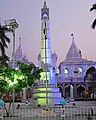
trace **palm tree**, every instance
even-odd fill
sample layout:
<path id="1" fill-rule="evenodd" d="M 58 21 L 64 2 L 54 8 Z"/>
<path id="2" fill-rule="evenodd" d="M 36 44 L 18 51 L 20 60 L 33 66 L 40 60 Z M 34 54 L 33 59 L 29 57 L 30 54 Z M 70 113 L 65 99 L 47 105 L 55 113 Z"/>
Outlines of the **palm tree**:
<path id="1" fill-rule="evenodd" d="M 6 53 L 5 49 L 8 48 L 7 42 L 8 43 L 10 43 L 10 39 L 6 36 L 5 32 L 9 31 L 8 30 L 5 26 L 1 26 L 0 24 L 0 64 L 4 64 L 7 65 L 7 63 L 9 60 L 9 58 L 6 54 Z"/>
<path id="2" fill-rule="evenodd" d="M 93 5 L 90 9 L 90 11 L 94 11 L 95 10 L 96 12 L 96 3 L 94 4 Z M 95 29 L 96 23 L 96 19 L 95 19 L 92 24 L 91 26 L 94 30 Z"/>

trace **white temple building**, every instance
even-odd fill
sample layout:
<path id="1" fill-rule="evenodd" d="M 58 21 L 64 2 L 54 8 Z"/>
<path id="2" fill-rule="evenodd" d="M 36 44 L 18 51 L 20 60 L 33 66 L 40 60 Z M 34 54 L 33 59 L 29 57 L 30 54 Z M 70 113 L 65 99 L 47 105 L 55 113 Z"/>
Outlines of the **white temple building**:
<path id="1" fill-rule="evenodd" d="M 29 61 L 26 56 L 27 55 L 24 55 L 22 48 L 21 41 L 21 39 L 19 45 L 17 48 L 15 52 L 15 56 L 14 54 L 15 60 L 15 68 L 18 68 L 17 63 L 17 61 L 20 61 L 24 63 L 29 64 L 33 62 L 29 62 Z M 13 67 L 13 60 L 11 60 L 9 64 L 10 64 L 11 67 Z"/>
<path id="2" fill-rule="evenodd" d="M 58 69 L 59 67 L 59 74 L 57 74 L 58 87 L 60 87 L 62 94 L 63 97 L 75 98 L 82 97 L 83 91 L 85 90 L 90 91 L 90 95 L 92 92 L 91 90 L 92 86 L 91 87 L 90 82 L 88 83 L 84 81 L 84 77 L 86 72 L 89 68 L 93 66 L 94 67 L 96 67 L 96 62 L 90 61 L 86 59 L 82 58 L 81 50 L 78 49 L 75 43 L 74 36 L 72 33 L 71 37 L 72 35 L 72 42 L 67 54 L 66 53 L 66 57 L 64 61 L 60 63 Z"/>

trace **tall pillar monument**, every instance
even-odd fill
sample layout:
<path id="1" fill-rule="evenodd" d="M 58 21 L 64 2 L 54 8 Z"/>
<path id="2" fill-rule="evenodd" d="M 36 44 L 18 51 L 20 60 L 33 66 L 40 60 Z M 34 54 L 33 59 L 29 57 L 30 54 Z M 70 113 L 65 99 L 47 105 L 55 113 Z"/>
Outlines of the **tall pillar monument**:
<path id="1" fill-rule="evenodd" d="M 61 97 L 61 93 L 59 92 L 59 88 L 56 87 L 56 81 L 55 77 L 56 71 L 56 67 L 54 61 L 57 60 L 53 58 L 56 58 L 55 52 L 52 56 L 51 50 L 50 39 L 50 28 L 49 11 L 49 7 L 48 9 L 46 3 L 44 0 L 43 8 L 41 10 L 41 51 L 38 58 L 39 61 L 43 70 L 42 74 L 41 75 L 41 79 L 39 84 L 35 90 L 34 97 L 36 97 L 36 100 L 37 104 L 45 105 L 54 104 L 58 104 L 60 100 Z"/>

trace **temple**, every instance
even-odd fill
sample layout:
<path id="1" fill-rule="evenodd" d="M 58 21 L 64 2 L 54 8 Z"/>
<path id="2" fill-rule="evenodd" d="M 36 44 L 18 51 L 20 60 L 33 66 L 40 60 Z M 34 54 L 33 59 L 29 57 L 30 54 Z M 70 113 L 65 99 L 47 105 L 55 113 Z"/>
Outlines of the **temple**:
<path id="1" fill-rule="evenodd" d="M 82 56 L 81 50 L 77 47 L 75 38 L 73 32 L 71 35 L 72 42 L 65 59 L 60 63 L 58 67 L 56 65 L 57 59 L 58 58 L 55 52 L 52 53 L 51 49 L 50 32 L 50 28 L 49 9 L 45 1 L 44 2 L 43 7 L 41 10 L 41 48 L 40 52 L 38 56 L 39 65 L 40 69 L 42 66 L 43 71 L 41 74 L 41 78 L 38 82 L 36 86 L 34 87 L 34 91 L 33 98 L 35 98 L 38 105 L 39 104 L 59 104 L 60 102 L 60 98 L 63 97 L 67 98 L 71 100 L 82 98 L 83 96 L 84 91 L 87 91 L 89 95 L 89 98 L 93 98 L 92 96 L 94 91 L 93 92 L 92 85 L 92 81 L 84 81 L 84 77 L 88 69 L 92 67 L 96 68 L 96 62 L 85 59 Z M 16 61 L 19 61 L 29 64 L 33 62 L 29 62 L 25 55 L 24 56 L 22 50 L 21 41 L 15 53 L 15 67 L 19 67 L 16 65 Z M 13 64 L 11 60 L 10 65 L 11 67 Z M 94 94 L 94 99 L 95 97 L 96 99 L 96 94 Z M 58 72 L 57 74 L 57 69 L 58 68 Z"/>
<path id="2" fill-rule="evenodd" d="M 27 59 L 26 54 L 25 56 L 22 49 L 21 38 L 20 39 L 20 40 L 18 41 L 20 41 L 18 46 L 15 52 L 15 56 L 14 54 L 15 60 L 15 68 L 18 68 L 17 63 L 17 61 L 20 61 L 27 64 L 33 63 L 31 62 Z M 13 67 L 13 61 L 12 59 L 9 63 L 10 66 Z"/>
<path id="3" fill-rule="evenodd" d="M 75 43 L 74 35 L 72 34 L 71 33 L 72 41 L 72 42 L 67 54 L 66 53 L 66 57 L 64 61 L 60 63 L 58 69 L 59 67 L 59 74 L 57 76 L 58 86 L 60 89 L 63 97 L 68 98 L 72 98 L 76 99 L 77 98 L 81 98 L 83 94 L 83 91 L 88 91 L 90 94 L 91 96 L 92 92 L 92 86 L 90 81 L 84 81 L 84 77 L 88 69 L 92 67 L 96 67 L 96 62 L 90 61 L 86 59 L 82 58 L 82 54 L 80 49 L 78 49 Z"/>

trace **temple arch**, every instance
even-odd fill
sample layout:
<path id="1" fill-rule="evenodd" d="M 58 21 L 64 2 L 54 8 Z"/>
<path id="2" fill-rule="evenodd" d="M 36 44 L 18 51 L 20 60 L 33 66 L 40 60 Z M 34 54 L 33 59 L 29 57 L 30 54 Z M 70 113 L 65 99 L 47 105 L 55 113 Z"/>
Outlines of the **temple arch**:
<path id="1" fill-rule="evenodd" d="M 70 85 L 66 85 L 65 88 L 65 98 L 71 97 L 70 96 Z"/>
<path id="2" fill-rule="evenodd" d="M 60 84 L 58 84 L 57 86 L 59 89 L 59 93 L 60 91 L 62 98 L 63 96 L 63 86 Z"/>
<path id="3" fill-rule="evenodd" d="M 77 88 L 77 96 L 78 98 L 82 98 L 83 93 L 85 90 L 85 86 L 83 85 L 78 85 Z"/>

